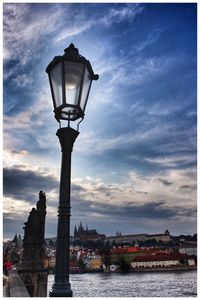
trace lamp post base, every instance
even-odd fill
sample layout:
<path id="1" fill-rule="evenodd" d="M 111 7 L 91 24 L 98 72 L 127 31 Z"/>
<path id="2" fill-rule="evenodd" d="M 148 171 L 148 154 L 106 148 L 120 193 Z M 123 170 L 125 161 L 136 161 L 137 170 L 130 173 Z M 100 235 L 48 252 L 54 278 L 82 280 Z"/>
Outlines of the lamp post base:
<path id="1" fill-rule="evenodd" d="M 49 293 L 49 297 L 71 297 L 73 296 L 73 292 L 72 292 L 70 284 L 55 284 L 57 283 L 53 284 L 52 288 Z"/>

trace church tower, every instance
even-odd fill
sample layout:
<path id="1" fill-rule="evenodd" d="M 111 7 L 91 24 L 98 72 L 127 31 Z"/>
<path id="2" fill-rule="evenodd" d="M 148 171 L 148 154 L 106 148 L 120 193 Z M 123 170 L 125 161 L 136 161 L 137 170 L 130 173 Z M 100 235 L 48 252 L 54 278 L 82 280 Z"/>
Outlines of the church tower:
<path id="1" fill-rule="evenodd" d="M 77 232 L 78 234 L 77 229 L 75 224 L 74 233 L 74 237 L 77 237 Z"/>
<path id="2" fill-rule="evenodd" d="M 78 233 L 79 235 L 83 233 L 84 231 L 83 224 L 82 226 L 82 221 L 81 221 L 78 229 Z"/>

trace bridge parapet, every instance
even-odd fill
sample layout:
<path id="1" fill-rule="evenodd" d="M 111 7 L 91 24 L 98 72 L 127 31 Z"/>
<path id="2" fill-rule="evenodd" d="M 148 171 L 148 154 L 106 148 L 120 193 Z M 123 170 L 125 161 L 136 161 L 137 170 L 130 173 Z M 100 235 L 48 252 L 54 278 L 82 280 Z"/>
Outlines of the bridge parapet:
<path id="1" fill-rule="evenodd" d="M 18 270 L 10 270 L 9 273 L 8 280 L 7 295 L 4 296 L 8 297 L 30 297 L 30 296 L 24 284 L 17 271 Z"/>

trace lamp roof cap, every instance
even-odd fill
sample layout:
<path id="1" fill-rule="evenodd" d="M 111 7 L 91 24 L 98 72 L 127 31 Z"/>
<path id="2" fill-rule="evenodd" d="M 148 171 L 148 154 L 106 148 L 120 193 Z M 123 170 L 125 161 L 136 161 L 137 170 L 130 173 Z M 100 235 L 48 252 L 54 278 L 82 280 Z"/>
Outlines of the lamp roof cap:
<path id="1" fill-rule="evenodd" d="M 79 54 L 78 48 L 75 47 L 73 43 L 72 43 L 65 49 L 64 50 L 65 54 L 62 56 L 55 56 L 54 58 L 49 64 L 46 69 L 46 72 L 49 73 L 52 69 L 54 67 L 59 63 L 63 61 L 69 61 L 73 62 L 82 63 L 86 65 L 90 73 L 92 80 L 98 80 L 99 76 L 100 75 L 94 74 L 92 67 L 90 63 L 86 58 Z"/>

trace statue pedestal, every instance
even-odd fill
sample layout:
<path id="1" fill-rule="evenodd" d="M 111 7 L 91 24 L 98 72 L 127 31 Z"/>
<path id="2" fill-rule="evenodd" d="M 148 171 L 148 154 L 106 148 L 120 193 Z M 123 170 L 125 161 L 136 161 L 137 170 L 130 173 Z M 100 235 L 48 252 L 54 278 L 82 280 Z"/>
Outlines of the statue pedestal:
<path id="1" fill-rule="evenodd" d="M 48 273 L 48 269 L 40 268 L 42 269 L 35 269 L 29 268 L 31 269 L 26 269 L 20 268 L 22 269 L 18 269 L 18 273 L 20 276 L 29 293 L 31 297 L 47 297 L 47 291 Z"/>

